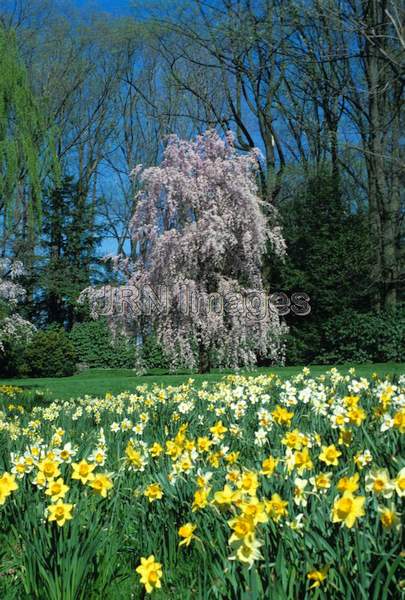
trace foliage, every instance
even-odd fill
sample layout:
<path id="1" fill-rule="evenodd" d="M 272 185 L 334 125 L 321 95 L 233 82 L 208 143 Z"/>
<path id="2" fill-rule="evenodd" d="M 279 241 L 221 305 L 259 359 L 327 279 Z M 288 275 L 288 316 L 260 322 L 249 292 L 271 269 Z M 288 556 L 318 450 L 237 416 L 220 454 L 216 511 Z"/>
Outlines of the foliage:
<path id="1" fill-rule="evenodd" d="M 285 381 L 274 375 L 251 377 L 231 375 L 215 385 L 196 388 L 191 380 L 179 387 L 139 386 L 135 392 L 58 401 L 26 413 L 5 406 L 0 413 L 0 548 L 2 564 L 8 567 L 0 581 L 1 596 L 8 599 L 14 591 L 19 600 L 57 600 L 143 598 L 145 593 L 138 572 L 150 586 L 156 599 L 254 600 L 294 598 L 328 600 L 359 598 L 395 600 L 400 596 L 402 559 L 399 508 L 404 494 L 405 468 L 400 450 L 405 420 L 403 404 L 404 379 L 359 378 L 353 369 L 347 377 L 334 369 L 314 379 L 308 369 Z M 145 579 L 146 557 L 154 556 L 157 578 Z M 51 517 L 59 507 L 59 522 Z"/>
<path id="2" fill-rule="evenodd" d="M 76 352 L 77 362 L 91 368 L 97 367 L 102 368 L 134 368 L 136 362 L 137 350 L 135 342 L 130 340 L 124 336 L 118 336 L 114 337 L 105 319 L 99 319 L 96 321 L 91 321 L 75 324 L 69 335 L 69 338 L 73 344 Z"/>
<path id="3" fill-rule="evenodd" d="M 41 211 L 41 198 L 42 194 L 41 183 L 41 160 L 46 154 L 41 151 L 44 140 L 48 137 L 48 159 L 52 158 L 52 162 L 56 165 L 54 157 L 49 156 L 49 150 L 52 146 L 52 137 L 47 131 L 37 102 L 29 83 L 26 70 L 19 55 L 15 31 L 7 30 L 0 20 L 0 206 L 5 217 L 5 223 L 12 221 L 14 216 L 13 208 L 21 188 L 26 186 L 26 197 L 30 199 L 26 208 L 29 222 L 33 225 L 34 220 L 38 223 Z"/>
<path id="4" fill-rule="evenodd" d="M 43 229 L 41 265 L 38 270 L 35 309 L 42 319 L 49 323 L 58 323 L 70 329 L 78 313 L 84 310 L 76 302 L 81 291 L 95 271 L 95 250 L 100 241 L 101 228 L 95 222 L 95 211 L 84 190 L 69 177 L 65 177 L 60 187 L 51 190 L 44 196 L 43 207 Z"/>
<path id="5" fill-rule="evenodd" d="M 405 309 L 399 309 L 395 312 L 377 313 L 361 313 L 349 310 L 325 322 L 321 328 L 321 337 L 319 345 L 319 352 L 314 361 L 320 364 L 337 364 L 347 362 L 385 362 L 392 361 L 401 362 L 405 360 L 405 348 L 403 342 L 405 338 Z"/>
<path id="6" fill-rule="evenodd" d="M 33 336 L 24 353 L 24 374 L 38 377 L 57 376 L 66 376 L 71 375 L 75 372 L 76 366 L 76 352 L 74 346 L 65 332 L 62 328 L 53 327 L 43 331 L 37 331 Z"/>
<path id="7" fill-rule="evenodd" d="M 348 309 L 366 312 L 371 308 L 373 287 L 371 277 L 372 245 L 368 230 L 368 218 L 359 201 L 358 206 L 354 206 L 354 193 L 351 197 L 345 188 L 347 181 L 338 180 L 330 171 L 330 165 L 325 165 L 307 176 L 292 199 L 279 206 L 284 235 L 288 241 L 288 255 L 283 263 L 273 260 L 267 266 L 276 290 L 285 290 L 289 295 L 298 290 L 306 293 L 310 298 L 311 313 L 299 317 L 292 312 L 285 318 L 290 329 L 286 344 L 288 364 L 302 364 L 319 361 L 334 363 L 332 346 L 328 345 L 329 358 L 321 358 L 321 349 L 326 345 L 324 324 L 347 313 Z M 358 356 L 347 354 L 346 361 L 358 361 Z M 342 327 L 345 323 L 343 315 L 339 322 Z"/>
<path id="8" fill-rule="evenodd" d="M 168 368 L 169 364 L 168 360 L 165 354 L 161 345 L 158 340 L 156 335 L 151 331 L 150 335 L 144 337 L 141 348 L 142 353 L 142 357 L 145 363 L 146 369 L 159 368 Z"/>

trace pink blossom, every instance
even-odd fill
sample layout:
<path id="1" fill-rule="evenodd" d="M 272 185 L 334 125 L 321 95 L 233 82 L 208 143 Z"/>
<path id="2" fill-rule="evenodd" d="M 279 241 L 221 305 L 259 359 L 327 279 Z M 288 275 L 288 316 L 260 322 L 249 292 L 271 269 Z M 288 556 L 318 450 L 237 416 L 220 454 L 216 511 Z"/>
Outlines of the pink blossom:
<path id="1" fill-rule="evenodd" d="M 258 151 L 240 155 L 236 152 L 231 131 L 223 139 L 214 131 L 209 130 L 192 141 L 183 140 L 174 135 L 170 136 L 160 166 L 134 170 L 133 175 L 138 177 L 142 187 L 136 198 L 136 209 L 131 221 L 131 236 L 138 257 L 133 261 L 115 256 L 113 266 L 127 276 L 126 286 L 120 286 L 121 302 L 125 287 L 164 286 L 169 290 L 168 309 L 148 317 L 174 367 L 182 363 L 195 368 L 196 354 L 214 354 L 217 364 L 236 367 L 255 364 L 257 354 L 270 354 L 276 361 L 282 351 L 281 335 L 282 329 L 277 313 L 272 306 L 258 319 L 242 308 L 235 310 L 227 301 L 219 312 L 206 309 L 214 293 L 225 299 L 237 294 L 243 306 L 252 294 L 264 293 L 265 287 L 261 273 L 263 255 L 270 245 L 275 254 L 285 254 L 285 243 L 279 226 L 270 224 L 263 212 L 256 179 Z M 202 308 L 198 311 L 184 311 L 179 304 L 179 288 L 186 287 L 190 295 L 198 298 Z M 117 299 L 117 312 L 114 316 L 128 330 L 137 330 L 145 320 L 145 315 L 119 315 Z M 96 315 L 97 291 L 88 288 L 84 291 Z"/>

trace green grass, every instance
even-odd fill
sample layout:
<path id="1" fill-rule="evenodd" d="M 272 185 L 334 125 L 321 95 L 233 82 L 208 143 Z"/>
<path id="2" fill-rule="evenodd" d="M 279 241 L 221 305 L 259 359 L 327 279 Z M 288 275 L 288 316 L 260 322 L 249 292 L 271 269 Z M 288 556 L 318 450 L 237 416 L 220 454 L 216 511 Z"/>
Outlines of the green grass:
<path id="1" fill-rule="evenodd" d="M 169 374 L 165 371 L 156 369 L 143 376 L 139 376 L 133 371 L 129 369 L 90 369 L 74 376 L 58 378 L 14 379 L 0 379 L 0 384 L 11 384 L 21 387 L 30 392 L 41 391 L 46 391 L 46 396 L 50 398 L 67 399 L 86 395 L 103 396 L 108 392 L 115 394 L 125 391 L 133 391 L 140 384 L 157 384 L 163 386 L 171 385 L 176 386 L 181 384 L 191 377 L 195 380 L 197 385 L 204 381 L 215 382 L 220 380 L 224 375 L 233 372 L 229 370 L 220 371 L 216 370 L 210 373 L 203 375 L 185 371 L 174 374 Z M 377 363 L 379 364 L 345 365 L 338 365 L 339 372 L 346 373 L 350 367 L 355 367 L 357 376 L 366 377 L 375 372 L 381 376 L 390 375 L 400 375 L 405 373 L 405 363 Z M 252 376 L 267 373 L 274 372 L 284 379 L 295 375 L 302 370 L 302 366 L 295 367 L 261 368 L 249 372 L 241 371 Z M 317 377 L 332 367 L 315 365 L 309 367 L 312 375 Z"/>

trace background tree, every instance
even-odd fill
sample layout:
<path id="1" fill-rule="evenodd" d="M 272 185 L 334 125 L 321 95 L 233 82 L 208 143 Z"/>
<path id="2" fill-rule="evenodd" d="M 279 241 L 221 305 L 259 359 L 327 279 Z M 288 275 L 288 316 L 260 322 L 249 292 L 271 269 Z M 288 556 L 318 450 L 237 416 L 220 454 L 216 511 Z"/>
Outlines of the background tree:
<path id="1" fill-rule="evenodd" d="M 41 160 L 51 152 L 50 140 L 36 99 L 30 87 L 25 68 L 18 52 L 15 33 L 13 30 L 6 30 L 0 22 L 0 213 L 3 228 L 2 251 L 4 256 L 11 223 L 15 227 L 21 225 L 21 232 L 24 237 L 33 229 L 34 221 L 38 226 L 41 210 L 42 181 L 44 165 Z"/>
<path id="2" fill-rule="evenodd" d="M 44 207 L 43 233 L 40 274 L 38 282 L 39 288 L 37 292 L 36 308 L 42 321 L 63 325 L 68 331 L 72 328 L 76 315 L 76 301 L 81 291 L 87 284 L 96 265 L 95 251 L 100 240 L 101 228 L 95 221 L 96 215 L 91 201 L 83 195 L 78 184 L 66 177 L 62 186 L 49 191 L 45 196 Z"/>

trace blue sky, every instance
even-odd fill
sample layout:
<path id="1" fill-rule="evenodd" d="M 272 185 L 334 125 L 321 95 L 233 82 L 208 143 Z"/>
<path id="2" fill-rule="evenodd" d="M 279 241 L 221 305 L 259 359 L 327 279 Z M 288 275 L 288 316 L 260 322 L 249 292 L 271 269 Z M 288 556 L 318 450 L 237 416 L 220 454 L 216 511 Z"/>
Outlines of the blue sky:
<path id="1" fill-rule="evenodd" d="M 131 0 L 75 0 L 76 6 L 81 7 L 92 6 L 100 10 L 110 12 L 116 15 L 124 14 L 128 14 L 130 11 Z"/>

